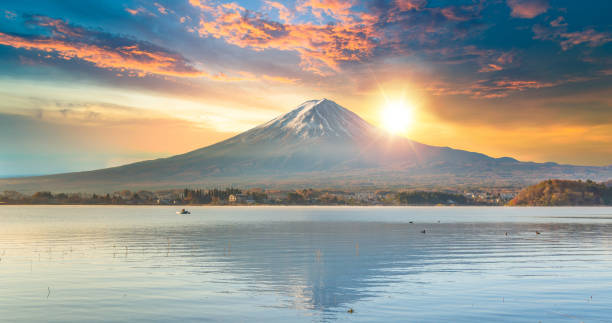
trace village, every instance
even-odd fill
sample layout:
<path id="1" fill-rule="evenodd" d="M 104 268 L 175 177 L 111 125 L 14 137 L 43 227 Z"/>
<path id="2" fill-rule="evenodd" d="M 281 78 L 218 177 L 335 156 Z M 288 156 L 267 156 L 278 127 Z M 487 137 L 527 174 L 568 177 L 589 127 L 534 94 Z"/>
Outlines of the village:
<path id="1" fill-rule="evenodd" d="M 255 188 L 245 189 L 232 188 L 218 189 L 186 189 L 155 190 L 155 192 L 143 190 L 137 191 L 124 190 L 106 194 L 74 193 L 63 193 L 39 192 L 29 195 L 11 191 L 0 192 L 0 204 L 61 204 L 160 205 L 355 205 L 359 206 L 376 205 L 504 205 L 517 195 L 517 190 L 507 189 L 481 189 L 460 191 L 389 189 L 350 191 L 330 189 L 312 189 L 286 190 Z"/>

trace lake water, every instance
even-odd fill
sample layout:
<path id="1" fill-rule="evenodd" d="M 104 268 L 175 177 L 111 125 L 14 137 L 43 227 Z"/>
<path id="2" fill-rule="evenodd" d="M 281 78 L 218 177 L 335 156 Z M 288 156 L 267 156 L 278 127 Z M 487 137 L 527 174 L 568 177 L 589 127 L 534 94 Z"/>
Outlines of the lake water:
<path id="1" fill-rule="evenodd" d="M 524 322 L 612 322 L 612 208 L 358 207 L 193 207 L 191 216 L 175 215 L 176 207 L 1 206 L 0 211 L 0 322 L 181 321 L 281 322 L 301 321 Z"/>

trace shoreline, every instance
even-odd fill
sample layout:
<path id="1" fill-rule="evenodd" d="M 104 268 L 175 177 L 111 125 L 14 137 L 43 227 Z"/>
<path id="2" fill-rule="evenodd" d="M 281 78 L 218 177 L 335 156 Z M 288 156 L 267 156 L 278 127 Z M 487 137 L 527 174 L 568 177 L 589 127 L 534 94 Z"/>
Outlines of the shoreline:
<path id="1" fill-rule="evenodd" d="M 188 209 L 189 207 L 206 208 L 296 208 L 382 208 L 470 208 L 552 208 L 612 208 L 610 205 L 565 205 L 547 206 L 525 205 L 269 205 L 265 204 L 253 205 L 216 205 L 204 204 L 182 205 L 166 205 L 144 204 L 139 205 L 131 204 L 0 204 L 0 207 L 36 206 L 45 207 L 64 207 L 68 206 L 81 207 L 147 207 L 174 208 L 178 209 L 183 208 Z"/>

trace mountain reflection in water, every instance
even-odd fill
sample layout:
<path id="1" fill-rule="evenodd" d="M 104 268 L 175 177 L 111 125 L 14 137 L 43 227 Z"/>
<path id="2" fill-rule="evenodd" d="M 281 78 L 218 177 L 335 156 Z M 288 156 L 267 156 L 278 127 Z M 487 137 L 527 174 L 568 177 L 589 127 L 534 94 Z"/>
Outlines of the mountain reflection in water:
<path id="1" fill-rule="evenodd" d="M 612 274 L 609 270 L 612 261 L 610 208 L 507 209 L 503 208 L 193 208 L 192 216 L 176 217 L 169 208 L 129 207 L 9 207 L 0 209 L 0 303 L 0 315 L 12 321 L 144 320 L 177 321 L 201 320 L 316 321 L 349 318 L 353 320 L 484 321 L 584 320 L 605 320 L 612 317 Z"/>

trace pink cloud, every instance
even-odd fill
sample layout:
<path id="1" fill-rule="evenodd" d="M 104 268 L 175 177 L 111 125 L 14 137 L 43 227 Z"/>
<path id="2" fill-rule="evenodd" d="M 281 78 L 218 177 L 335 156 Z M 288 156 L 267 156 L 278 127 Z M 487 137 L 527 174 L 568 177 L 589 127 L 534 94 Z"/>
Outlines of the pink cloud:
<path id="1" fill-rule="evenodd" d="M 596 47 L 604 44 L 612 40 L 609 34 L 605 33 L 597 32 L 593 29 L 589 29 L 584 31 L 578 32 L 565 33 L 561 33 L 560 36 L 563 40 L 561 40 L 560 44 L 563 50 L 566 50 L 574 46 L 581 44 L 586 44 L 591 47 Z"/>
<path id="2" fill-rule="evenodd" d="M 4 11 L 5 17 L 7 19 L 12 20 L 16 18 L 17 14 L 11 11 L 7 10 Z"/>
<path id="3" fill-rule="evenodd" d="M 507 0 L 507 4 L 511 9 L 511 16 L 521 18 L 527 18 L 531 19 L 547 11 L 549 7 L 548 0 Z"/>
<path id="4" fill-rule="evenodd" d="M 565 21 L 564 17 L 560 16 L 554 20 L 550 22 L 550 25 L 554 27 L 562 27 L 567 26 L 567 23 Z"/>
<path id="5" fill-rule="evenodd" d="M 400 11 L 418 10 L 422 9 L 427 4 L 427 0 L 395 0 L 395 2 Z"/>
<path id="6" fill-rule="evenodd" d="M 441 8 L 440 12 L 446 19 L 456 21 L 467 21 L 473 19 L 479 12 L 478 7 L 474 6 L 462 6 L 458 7 L 452 6 L 451 7 Z"/>
<path id="7" fill-rule="evenodd" d="M 534 39 L 557 41 L 563 50 L 565 51 L 577 45 L 585 44 L 590 47 L 596 47 L 612 41 L 612 38 L 609 33 L 595 31 L 594 29 L 587 29 L 582 31 L 570 32 L 565 31 L 568 28 L 548 28 L 537 25 L 533 27 Z"/>

